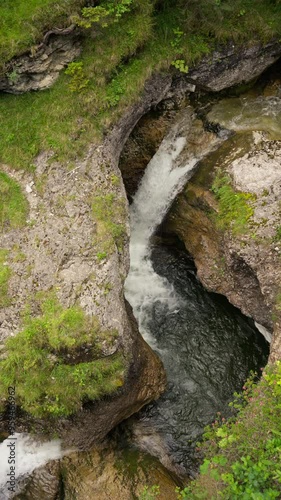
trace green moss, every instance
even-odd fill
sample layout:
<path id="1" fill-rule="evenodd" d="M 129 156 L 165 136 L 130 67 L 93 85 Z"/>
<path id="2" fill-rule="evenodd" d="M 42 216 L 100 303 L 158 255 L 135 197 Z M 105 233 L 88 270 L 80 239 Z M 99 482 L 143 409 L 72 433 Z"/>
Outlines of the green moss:
<path id="1" fill-rule="evenodd" d="M 84 402 L 95 400 L 112 393 L 124 384 L 124 362 L 122 356 L 118 353 L 109 357 L 103 357 L 99 345 L 102 339 L 110 343 L 116 335 L 115 331 L 102 332 L 96 319 L 87 317 L 80 308 L 75 306 L 65 310 L 58 302 L 54 296 L 50 296 L 41 305 L 42 315 L 36 318 L 26 315 L 24 329 L 14 337 L 7 340 L 5 347 L 5 359 L 0 362 L 0 388 L 3 398 L 7 393 L 7 387 L 16 385 L 18 402 L 23 409 L 36 417 L 57 417 L 69 415 L 79 410 Z"/>
<path id="2" fill-rule="evenodd" d="M 4 229 L 14 228 L 22 226 L 26 221 L 28 206 L 27 201 L 21 190 L 20 186 L 11 178 L 5 173 L 0 171 L 0 231 Z"/>
<path id="3" fill-rule="evenodd" d="M 10 302 L 10 299 L 8 293 L 8 285 L 9 279 L 11 275 L 11 270 L 7 264 L 6 261 L 8 255 L 8 251 L 3 249 L 0 249 L 0 308 L 7 306 Z"/>
<path id="4" fill-rule="evenodd" d="M 219 228 L 224 230 L 229 228 L 234 234 L 243 233 L 247 231 L 249 222 L 254 213 L 254 207 L 249 204 L 249 202 L 254 202 L 256 198 L 254 194 L 235 191 L 231 185 L 231 179 L 219 172 L 216 177 L 211 188 L 218 202 L 218 212 L 215 216 L 215 220 Z"/>

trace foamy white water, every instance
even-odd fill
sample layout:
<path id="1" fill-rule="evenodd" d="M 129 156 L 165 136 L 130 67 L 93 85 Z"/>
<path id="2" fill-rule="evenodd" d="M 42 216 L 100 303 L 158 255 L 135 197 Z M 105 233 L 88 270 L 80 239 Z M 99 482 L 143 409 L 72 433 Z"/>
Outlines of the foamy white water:
<path id="1" fill-rule="evenodd" d="M 55 440 L 41 443 L 37 441 L 32 437 L 27 434 L 15 433 L 14 435 L 3 441 L 0 445 L 0 499 L 5 500 L 13 497 L 13 493 L 7 488 L 12 486 L 7 481 L 12 477 L 7 474 L 11 473 L 10 467 L 14 466 L 11 460 L 13 453 L 11 455 L 11 443 L 15 443 L 15 482 L 17 487 L 19 480 L 32 473 L 35 469 L 44 465 L 49 461 L 61 458 L 64 454 L 61 447 L 61 440 Z"/>
<path id="2" fill-rule="evenodd" d="M 183 119 L 180 123 L 173 127 L 171 131 L 162 142 L 157 152 L 148 165 L 132 204 L 130 212 L 131 233 L 130 246 L 130 271 L 126 281 L 125 288 L 126 297 L 132 307 L 139 324 L 139 330 L 147 342 L 155 348 L 155 341 L 149 332 L 147 325 L 149 319 L 147 311 L 150 304 L 156 301 L 160 301 L 166 304 L 169 313 L 176 313 L 179 306 L 179 299 L 172 285 L 164 278 L 154 272 L 150 258 L 151 249 L 150 242 L 151 237 L 163 219 L 174 198 L 184 185 L 198 160 L 194 158 L 184 161 L 180 156 L 186 143 L 186 136 L 179 134 L 179 128 L 186 129 L 186 125 L 190 125 L 190 114 L 187 113 L 185 124 Z"/>

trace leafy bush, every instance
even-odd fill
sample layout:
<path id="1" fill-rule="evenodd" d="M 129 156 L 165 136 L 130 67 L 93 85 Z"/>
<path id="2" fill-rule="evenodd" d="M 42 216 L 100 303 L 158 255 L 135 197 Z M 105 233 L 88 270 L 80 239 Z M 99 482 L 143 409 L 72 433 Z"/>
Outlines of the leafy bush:
<path id="1" fill-rule="evenodd" d="M 113 393 L 124 383 L 124 363 L 121 355 L 117 354 L 109 357 L 103 357 L 99 343 L 103 340 L 112 341 L 117 332 L 113 331 L 102 332 L 96 319 L 86 316 L 80 308 L 75 306 L 65 310 L 58 302 L 54 296 L 51 296 L 42 303 L 42 315 L 36 318 L 26 317 L 24 329 L 15 336 L 8 339 L 5 345 L 5 358 L 0 361 L 0 382 L 1 400 L 5 399 L 9 386 L 16 386 L 18 402 L 23 409 L 36 417 L 57 417 L 69 415 L 79 410 L 84 402 L 96 400 L 105 395 Z"/>
<path id="2" fill-rule="evenodd" d="M 69 87 L 72 92 L 79 92 L 86 88 L 88 88 L 87 87 L 89 83 L 89 79 L 86 78 L 83 66 L 83 62 L 74 62 L 70 63 L 65 71 L 65 74 L 71 77 L 71 80 L 69 84 Z"/>

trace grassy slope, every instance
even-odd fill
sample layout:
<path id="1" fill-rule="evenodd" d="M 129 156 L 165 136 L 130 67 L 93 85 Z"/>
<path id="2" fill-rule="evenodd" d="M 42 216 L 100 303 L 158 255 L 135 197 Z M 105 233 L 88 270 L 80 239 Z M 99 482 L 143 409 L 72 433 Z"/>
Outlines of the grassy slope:
<path id="1" fill-rule="evenodd" d="M 16 167 L 31 168 L 34 156 L 44 149 L 53 149 L 59 159 L 72 160 L 83 153 L 90 142 L 98 141 L 102 134 L 140 94 L 145 81 L 153 71 L 168 68 L 173 61 L 182 60 L 189 66 L 213 48 L 215 41 L 225 42 L 231 35 L 238 41 L 259 38 L 267 39 L 280 30 L 281 24 L 281 7 L 261 0 L 229 0 L 189 1 L 186 8 L 182 9 L 179 0 L 174 7 L 164 7 L 156 12 L 151 12 L 151 0 L 139 0 L 139 6 L 131 13 L 124 15 L 119 22 L 99 30 L 99 34 L 93 38 L 90 30 L 86 30 L 83 55 L 80 60 L 83 64 L 81 78 L 86 87 L 80 92 L 73 92 L 70 88 L 71 77 L 62 74 L 58 82 L 50 89 L 39 94 L 33 93 L 20 96 L 2 95 L 0 102 L 0 159 Z M 58 4 L 77 5 L 78 1 L 70 0 Z M 16 46 L 16 38 L 11 38 Z M 36 2 L 40 6 L 41 0 Z"/>
<path id="2" fill-rule="evenodd" d="M 0 68 L 6 62 L 14 56 L 29 48 L 32 45 L 40 40 L 42 33 L 54 27 L 65 27 L 69 22 L 69 16 L 80 9 L 84 2 L 81 0 L 12 0 L 3 1 L 0 2 Z"/>

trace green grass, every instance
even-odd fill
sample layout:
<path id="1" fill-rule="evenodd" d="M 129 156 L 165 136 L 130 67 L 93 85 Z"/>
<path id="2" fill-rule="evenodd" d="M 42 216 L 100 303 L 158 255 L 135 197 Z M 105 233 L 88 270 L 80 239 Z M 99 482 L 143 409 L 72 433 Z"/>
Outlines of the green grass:
<path id="1" fill-rule="evenodd" d="M 26 199 L 21 190 L 20 186 L 10 177 L 5 173 L 0 171 L 0 231 L 6 230 L 11 228 L 13 229 L 21 226 L 25 224 L 27 215 L 28 208 L 28 204 Z"/>
<path id="2" fill-rule="evenodd" d="M 0 160 L 16 167 L 33 168 L 34 157 L 41 151 L 51 148 L 55 154 L 54 158 L 63 161 L 71 161 L 82 155 L 90 142 L 98 142 L 128 107 L 138 99 L 146 81 L 153 72 L 168 69 L 174 61 L 184 61 L 184 65 L 190 66 L 211 50 L 217 42 L 225 42 L 233 36 L 237 42 L 258 39 L 268 39 L 275 33 L 279 33 L 281 25 L 281 5 L 260 0 L 230 1 L 200 0 L 184 2 L 179 1 L 171 6 L 168 2 L 159 2 L 157 10 L 153 10 L 153 2 L 149 0 L 139 0 L 134 2 L 133 10 L 106 28 L 100 28 L 93 38 L 91 30 L 85 30 L 84 48 L 81 59 L 82 69 L 79 73 L 83 83 L 88 82 L 77 92 L 73 92 L 73 76 L 62 75 L 57 82 L 50 90 L 18 96 L 1 95 L 0 106 L 1 129 L 0 134 Z M 57 2 L 59 9 L 67 11 L 67 16 L 75 13 L 79 1 Z M 20 1 L 21 7 L 31 12 L 30 4 Z M 20 9 L 17 14 L 25 27 L 24 14 Z M 16 47 L 20 36 L 15 32 L 12 39 Z M 22 28 L 25 34 L 31 33 L 30 29 Z M 34 25 L 38 26 L 35 9 Z M 247 11 L 244 15 L 239 15 L 242 8 Z M 48 1 L 46 8 L 51 9 L 52 3 Z M 16 23 L 13 29 L 17 30 L 20 23 Z M 51 26 L 53 17 L 47 17 Z"/>
<path id="3" fill-rule="evenodd" d="M 3 1 L 0 2 L 0 18 L 1 22 L 0 37 L 0 67 L 14 56 L 25 51 L 41 39 L 43 32 L 55 27 L 64 27 L 70 24 L 70 16 L 79 11 L 81 7 L 85 2 L 81 0 L 11 0 Z"/>
<path id="4" fill-rule="evenodd" d="M 187 488 L 183 491 L 180 497 L 184 500 L 209 499 L 237 500 L 244 499 L 267 500 L 281 497 L 281 362 L 279 361 L 274 365 L 268 366 L 260 382 L 256 383 L 251 379 L 245 384 L 242 395 L 237 394 L 233 405 L 238 411 L 238 415 L 227 421 L 223 421 L 220 416 L 214 424 L 206 429 L 204 442 L 201 446 L 205 456 L 198 478 Z"/>
<path id="5" fill-rule="evenodd" d="M 2 308 L 10 304 L 10 299 L 8 293 L 8 284 L 11 273 L 10 267 L 6 264 L 6 260 L 9 252 L 3 249 L 0 249 L 0 308 Z"/>
<path id="6" fill-rule="evenodd" d="M 245 233 L 248 229 L 250 221 L 254 213 L 254 207 L 249 203 L 255 201 L 256 196 L 250 193 L 239 192 L 234 190 L 231 185 L 231 180 L 228 176 L 222 175 L 220 171 L 216 176 L 211 188 L 218 202 L 218 213 L 215 214 L 215 221 L 219 229 L 225 230 L 230 229 L 235 234 Z"/>
<path id="7" fill-rule="evenodd" d="M 123 219 L 125 214 L 125 209 L 124 200 L 120 199 L 117 199 L 115 193 L 108 193 L 95 196 L 92 202 L 92 211 L 94 219 L 97 223 L 97 235 L 96 242 L 99 251 L 97 254 L 98 259 L 100 260 L 110 254 L 116 245 L 119 251 L 123 249 L 124 239 L 126 236 L 126 229 L 124 225 L 120 223 L 120 219 Z"/>
<path id="8" fill-rule="evenodd" d="M 101 331 L 97 320 L 86 316 L 80 308 L 75 306 L 65 310 L 58 302 L 54 296 L 49 296 L 41 305 L 42 315 L 36 318 L 26 315 L 24 328 L 14 337 L 8 339 L 5 345 L 5 359 L 0 361 L 0 388 L 2 399 L 6 396 L 9 386 L 17 386 L 17 403 L 26 411 L 36 417 L 56 417 L 67 416 L 79 410 L 84 402 L 97 400 L 105 395 L 111 394 L 123 385 L 125 368 L 122 356 L 118 354 L 103 358 L 100 346 L 101 341 L 113 342 L 117 331 Z"/>

